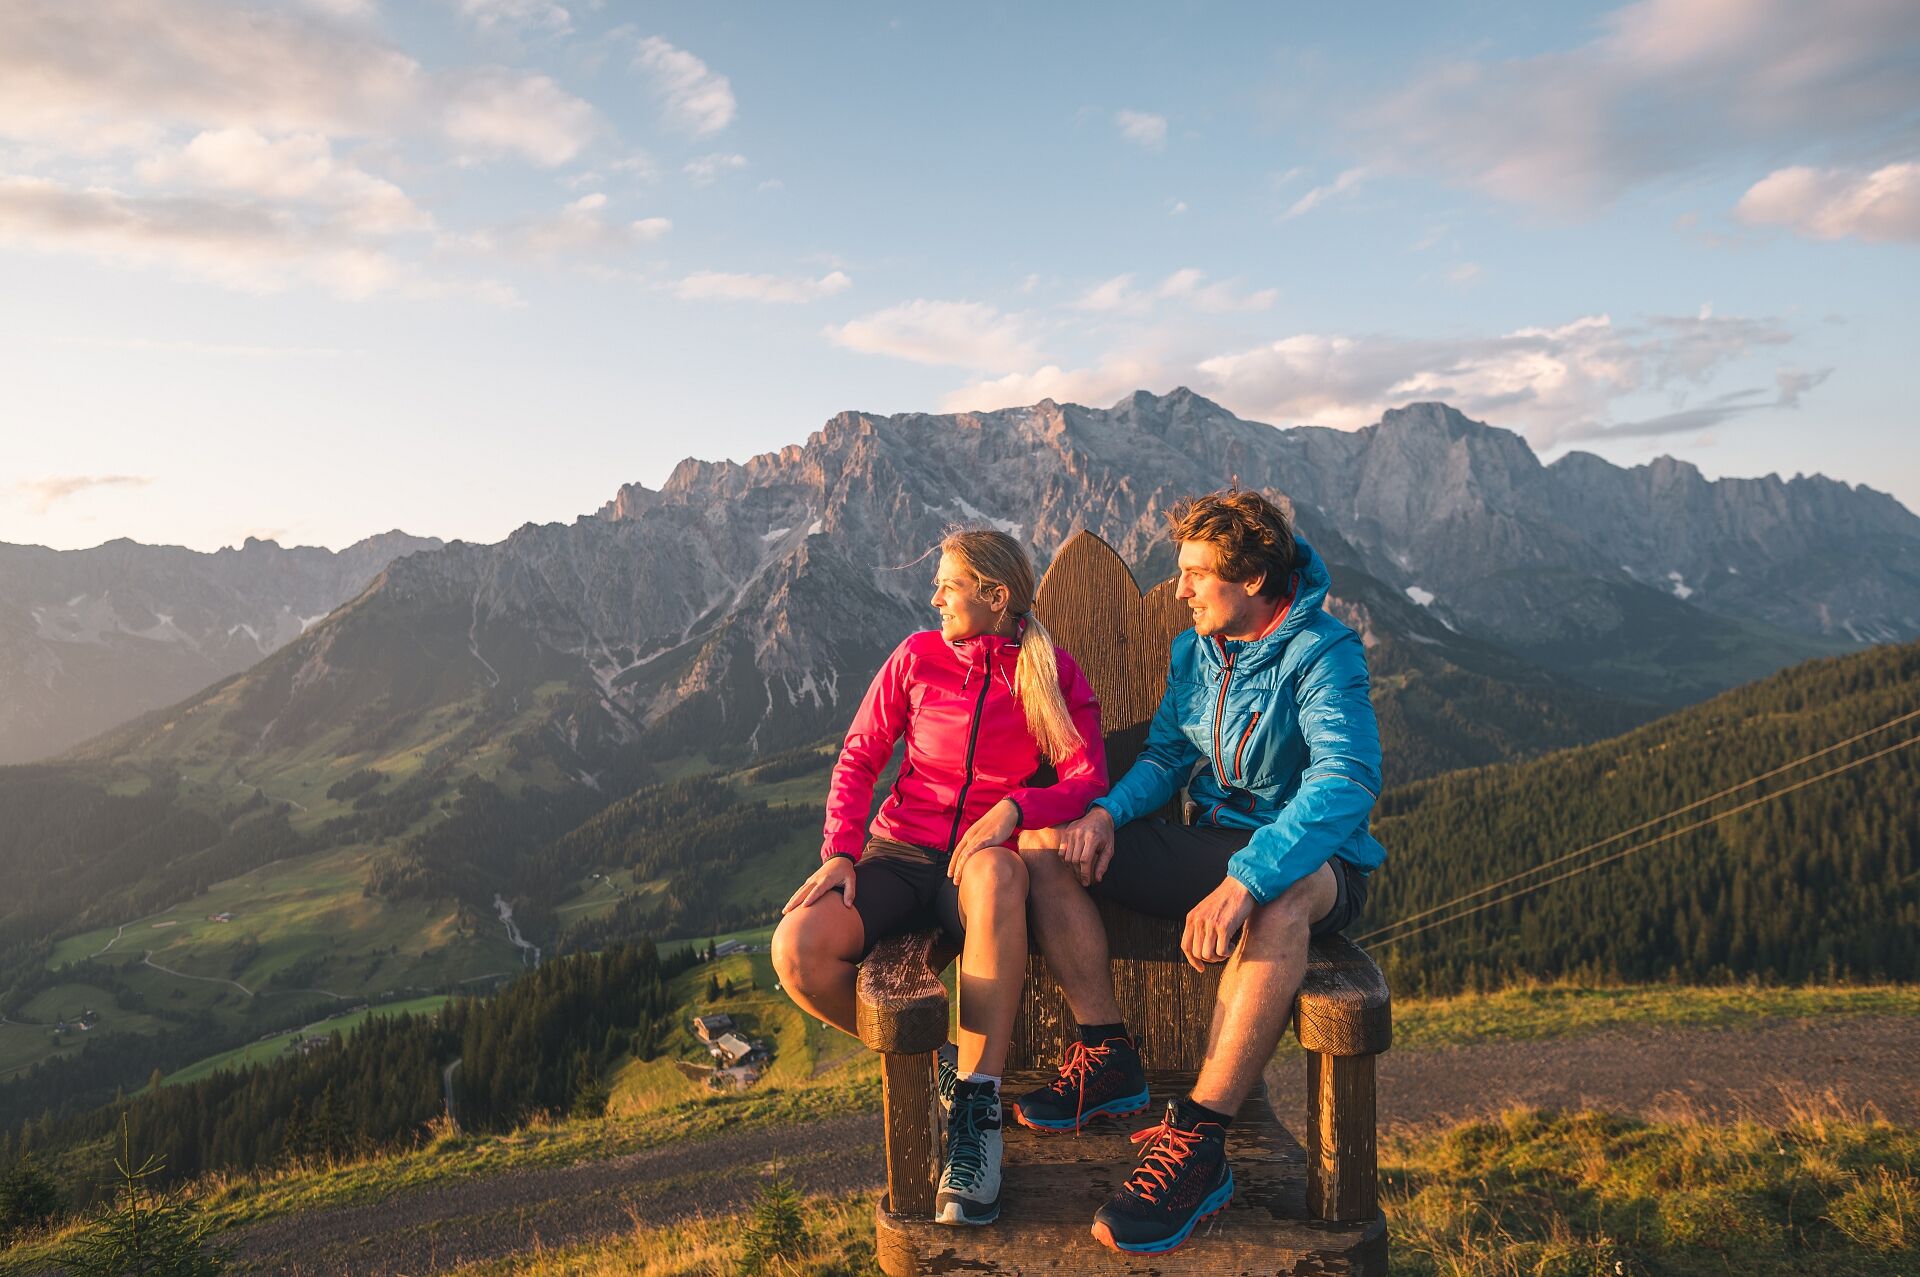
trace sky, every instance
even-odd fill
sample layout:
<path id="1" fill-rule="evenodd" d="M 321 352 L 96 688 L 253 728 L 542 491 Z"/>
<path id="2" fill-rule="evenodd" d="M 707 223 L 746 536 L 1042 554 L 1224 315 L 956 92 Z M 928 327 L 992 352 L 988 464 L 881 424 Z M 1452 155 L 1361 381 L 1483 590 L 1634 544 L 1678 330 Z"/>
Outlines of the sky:
<path id="1" fill-rule="evenodd" d="M 1359 428 L 1404 402 L 1438 399 L 1525 436 L 1546 460 L 1581 449 L 1630 466 L 1670 453 L 1715 476 L 1822 473 L 1920 504 L 1913 378 L 1920 290 L 1920 21 L 1910 0 L 1645 0 L 1625 5 L 983 4 L 625 4 L 609 0 L 294 0 L 265 8 L 196 0 L 17 0 L 0 6 L 0 541 L 76 549 L 118 537 L 211 550 L 252 536 L 336 547 L 386 529 L 482 542 L 593 511 L 628 481 L 658 486 L 683 456 L 741 459 L 802 440 L 836 412 L 978 411 L 1051 399 L 1096 405 L 1185 385 L 1254 421 Z"/>

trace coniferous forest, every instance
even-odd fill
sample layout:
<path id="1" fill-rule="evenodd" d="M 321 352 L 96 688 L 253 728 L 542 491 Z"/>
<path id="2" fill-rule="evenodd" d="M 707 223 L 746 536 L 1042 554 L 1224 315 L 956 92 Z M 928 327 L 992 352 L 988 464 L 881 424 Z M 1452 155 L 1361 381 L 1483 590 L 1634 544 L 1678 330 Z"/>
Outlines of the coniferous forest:
<path id="1" fill-rule="evenodd" d="M 1409 923 L 1405 940 L 1365 939 L 1368 933 L 1563 856 L 1920 709 L 1920 645 L 1907 644 L 1801 665 L 1608 741 L 1518 764 L 1466 770 L 1387 790 L 1373 826 L 1389 853 L 1355 935 L 1379 960 L 1397 993 L 1410 996 L 1538 978 L 1795 982 L 1811 979 L 1912 980 L 1920 977 L 1920 747 L 1901 749 L 1725 819 L 1416 935 L 1409 929 L 1448 917 L 1446 911 Z M 1483 904 L 1914 737 L 1920 718 L 1912 718 L 1701 808 L 1461 903 Z"/>
<path id="2" fill-rule="evenodd" d="M 84 1200 L 103 1150 L 118 1137 L 122 1110 L 135 1148 L 163 1157 L 170 1181 L 213 1170 L 243 1170 L 291 1162 L 335 1159 L 411 1145 L 444 1113 L 443 1070 L 457 1059 L 453 1088 L 457 1120 L 465 1130 L 505 1130 L 541 1112 L 568 1112 L 612 1059 L 655 1054 L 672 1008 L 667 981 L 695 961 L 691 949 L 664 959 L 646 942 L 548 962 L 491 998 L 458 998 L 436 1016 L 375 1017 L 316 1051 L 243 1070 L 222 1070 L 196 1082 L 151 1087 L 127 1100 L 63 1119 L 43 1118 L 0 1136 L 0 1166 L 30 1154 L 41 1164 L 67 1170 L 58 1177 L 73 1200 Z"/>

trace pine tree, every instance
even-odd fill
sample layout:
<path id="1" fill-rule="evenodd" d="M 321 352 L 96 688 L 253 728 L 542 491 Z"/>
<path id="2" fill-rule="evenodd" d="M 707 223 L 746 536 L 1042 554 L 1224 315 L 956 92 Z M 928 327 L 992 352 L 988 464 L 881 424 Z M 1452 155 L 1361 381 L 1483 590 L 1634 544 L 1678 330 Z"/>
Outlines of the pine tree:
<path id="1" fill-rule="evenodd" d="M 224 1270 L 231 1250 L 208 1242 L 214 1226 L 192 1204 L 149 1188 L 144 1181 L 163 1172 L 165 1162 L 151 1154 L 135 1165 L 127 1120 L 122 1115 L 122 1154 L 114 1163 L 119 1176 L 115 1203 L 96 1220 L 93 1227 L 72 1241 L 61 1259 L 72 1277 L 212 1277 Z"/>
<path id="2" fill-rule="evenodd" d="M 721 988 L 718 981 L 714 976 L 710 975 L 706 992 L 706 1001 L 710 1003 L 717 1001 L 721 995 Z"/>
<path id="3" fill-rule="evenodd" d="M 0 1178 L 0 1244 L 6 1244 L 17 1233 L 46 1223 L 59 1212 L 61 1204 L 57 1184 L 28 1156 L 23 1155 Z"/>
<path id="4" fill-rule="evenodd" d="M 801 1199 L 790 1178 L 777 1172 L 762 1187 L 746 1230 L 746 1244 L 742 1265 L 743 1272 L 749 1274 L 766 1272 L 779 1261 L 794 1258 L 807 1246 L 809 1239 L 801 1207 Z"/>

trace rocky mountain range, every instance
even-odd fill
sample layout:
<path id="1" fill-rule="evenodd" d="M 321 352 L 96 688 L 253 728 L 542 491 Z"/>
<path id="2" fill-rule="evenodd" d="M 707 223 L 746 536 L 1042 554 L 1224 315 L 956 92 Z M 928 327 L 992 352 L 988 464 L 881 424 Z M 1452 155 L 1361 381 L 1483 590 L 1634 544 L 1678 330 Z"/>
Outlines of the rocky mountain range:
<path id="1" fill-rule="evenodd" d="M 658 491 L 630 483 L 598 512 L 566 525 L 526 525 L 496 545 L 454 544 L 394 561 L 364 594 L 223 690 L 219 703 L 234 754 L 301 748 L 349 722 L 362 737 L 388 739 L 462 697 L 482 696 L 499 716 L 536 712 L 543 741 L 565 770 L 586 779 L 623 748 L 766 751 L 835 730 L 897 639 L 928 621 L 929 548 L 952 523 L 998 525 L 1029 545 L 1042 561 L 1080 527 L 1102 534 L 1149 584 L 1171 569 L 1163 513 L 1178 497 L 1235 482 L 1285 497 L 1333 569 L 1337 606 L 1369 637 L 1383 714 L 1402 719 L 1431 755 L 1418 773 L 1589 739 L 1810 655 L 1920 635 L 1920 520 L 1887 495 L 1819 477 L 1710 480 L 1671 458 L 1628 470 L 1580 453 L 1544 466 L 1520 437 L 1437 404 L 1411 404 L 1356 432 L 1251 423 L 1184 389 L 1162 396 L 1140 392 L 1105 410 L 1051 403 L 981 414 L 838 414 L 804 442 L 739 463 L 685 460 Z M 166 714 L 98 742 L 94 754 L 165 750 Z"/>
<path id="2" fill-rule="evenodd" d="M 57 551 L 38 546 L 0 545 L 0 765 L 47 757 L 143 712 L 181 699 L 248 668 L 304 633 L 361 590 L 394 559 L 442 543 L 394 531 L 367 538 L 338 552 L 314 547 L 286 548 L 250 537 L 243 546 L 208 553 L 119 539 L 88 550 Z"/>

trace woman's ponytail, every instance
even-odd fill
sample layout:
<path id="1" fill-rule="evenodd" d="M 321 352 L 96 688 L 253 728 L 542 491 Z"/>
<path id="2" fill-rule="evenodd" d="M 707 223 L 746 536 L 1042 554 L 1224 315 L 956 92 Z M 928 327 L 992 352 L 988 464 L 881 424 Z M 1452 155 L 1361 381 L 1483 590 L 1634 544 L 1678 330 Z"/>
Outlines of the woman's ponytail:
<path id="1" fill-rule="evenodd" d="M 1038 619 L 1028 614 L 1020 641 L 1015 681 L 1031 735 L 1048 761 L 1057 764 L 1081 748 L 1085 743 L 1073 721 L 1060 686 L 1055 648 L 1050 635 Z"/>

